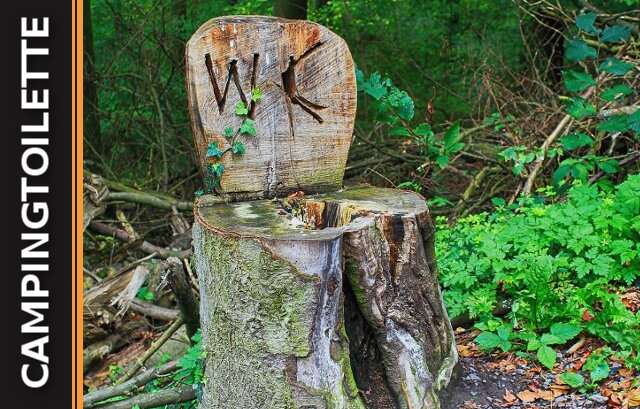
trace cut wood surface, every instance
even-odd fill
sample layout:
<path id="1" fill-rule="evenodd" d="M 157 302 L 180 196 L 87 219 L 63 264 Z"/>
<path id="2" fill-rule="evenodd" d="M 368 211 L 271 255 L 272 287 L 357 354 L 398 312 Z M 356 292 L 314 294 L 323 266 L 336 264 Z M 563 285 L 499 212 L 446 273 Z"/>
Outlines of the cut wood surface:
<path id="1" fill-rule="evenodd" d="M 249 106 L 249 118 L 255 120 L 257 136 L 242 136 L 247 152 L 242 156 L 224 155 L 222 159 L 225 169 L 221 182 L 221 193 L 236 195 L 245 199 L 280 196 L 293 191 L 320 192 L 340 189 L 352 134 L 356 105 L 356 91 L 354 65 L 346 43 L 328 29 L 313 22 L 254 16 L 235 16 L 212 19 L 200 27 L 188 42 L 186 49 L 186 82 L 194 141 L 202 170 L 206 172 L 206 164 L 219 159 L 206 158 L 208 143 L 215 143 L 223 150 L 229 147 L 229 141 L 223 136 L 225 128 L 239 129 L 242 119 L 234 113 L 236 104 L 241 100 Z M 259 88 L 265 96 L 257 103 L 251 103 L 250 93 L 253 88 Z"/>
<path id="2" fill-rule="evenodd" d="M 433 244 L 434 229 L 424 198 L 413 192 L 371 187 L 360 187 L 315 196 L 293 195 L 281 200 L 268 200 L 195 207 L 194 251 L 201 292 L 201 315 L 206 375 L 201 409 L 246 408 L 371 408 L 432 409 L 438 407 L 437 393 L 447 384 L 457 359 L 453 334 L 439 290 Z"/>

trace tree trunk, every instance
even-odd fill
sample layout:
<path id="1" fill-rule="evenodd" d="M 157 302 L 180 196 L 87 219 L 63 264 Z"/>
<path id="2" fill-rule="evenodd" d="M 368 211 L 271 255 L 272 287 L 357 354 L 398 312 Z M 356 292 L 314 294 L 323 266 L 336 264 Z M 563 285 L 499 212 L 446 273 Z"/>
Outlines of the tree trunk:
<path id="1" fill-rule="evenodd" d="M 307 0 L 274 0 L 273 9 L 273 15 L 279 17 L 294 19 L 306 20 L 307 16 Z"/>
<path id="2" fill-rule="evenodd" d="M 294 195 L 279 201 L 264 200 L 204 206 L 206 199 L 200 201 L 195 209 L 194 244 L 196 266 L 200 279 L 202 328 L 206 375 L 201 409 L 248 408 L 311 408 L 429 409 L 438 407 L 437 392 L 447 384 L 457 359 L 453 334 L 439 290 L 433 245 L 434 230 L 424 199 L 413 192 L 367 187 L 360 187 L 334 193 L 308 197 Z"/>

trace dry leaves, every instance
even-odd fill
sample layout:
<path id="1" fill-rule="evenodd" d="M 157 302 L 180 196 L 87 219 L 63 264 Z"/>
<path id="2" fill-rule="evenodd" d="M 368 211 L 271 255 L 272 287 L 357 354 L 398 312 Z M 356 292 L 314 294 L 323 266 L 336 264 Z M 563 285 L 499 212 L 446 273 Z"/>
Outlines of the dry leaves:
<path id="1" fill-rule="evenodd" d="M 627 401 L 628 407 L 640 407 L 640 388 L 636 388 L 636 389 L 629 390 L 626 397 Z"/>

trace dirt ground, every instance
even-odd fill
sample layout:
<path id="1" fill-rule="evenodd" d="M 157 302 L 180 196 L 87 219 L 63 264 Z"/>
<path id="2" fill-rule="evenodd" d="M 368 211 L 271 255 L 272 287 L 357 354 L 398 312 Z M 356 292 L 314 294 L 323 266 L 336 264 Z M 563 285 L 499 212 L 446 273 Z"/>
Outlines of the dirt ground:
<path id="1" fill-rule="evenodd" d="M 495 357 L 487 356 L 461 358 L 458 369 L 454 378 L 447 389 L 440 395 L 442 409 L 477 409 L 500 408 L 524 409 L 563 408 L 607 408 L 607 398 L 596 392 L 584 395 L 567 392 L 554 397 L 550 401 L 540 398 L 532 402 L 524 402 L 518 397 L 518 393 L 532 389 L 549 390 L 553 384 L 555 377 L 552 373 L 531 371 L 535 367 L 516 359 L 513 360 L 513 364 L 496 365 Z"/>

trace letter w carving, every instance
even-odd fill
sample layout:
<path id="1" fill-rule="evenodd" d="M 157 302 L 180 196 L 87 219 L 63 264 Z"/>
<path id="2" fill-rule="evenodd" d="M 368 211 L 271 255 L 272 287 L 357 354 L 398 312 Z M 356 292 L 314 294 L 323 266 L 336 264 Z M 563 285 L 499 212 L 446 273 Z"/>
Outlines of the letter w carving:
<path id="1" fill-rule="evenodd" d="M 237 60 L 232 60 L 229 65 L 228 71 L 224 87 L 224 91 L 221 93 L 220 88 L 216 79 L 210 54 L 208 52 L 205 56 L 205 63 L 213 89 L 217 105 L 220 113 L 223 113 L 229 88 L 230 83 L 232 79 L 237 90 L 240 96 L 241 101 L 248 107 L 249 112 L 248 116 L 252 119 L 255 106 L 253 101 L 248 99 L 241 87 L 237 64 Z M 251 89 L 252 91 L 255 87 L 258 59 L 259 55 L 254 53 L 253 60 L 253 64 L 251 74 Z"/>

